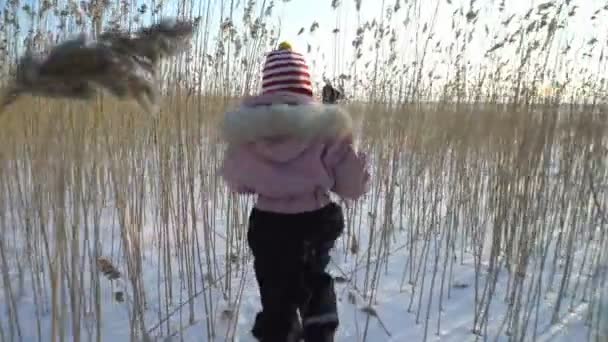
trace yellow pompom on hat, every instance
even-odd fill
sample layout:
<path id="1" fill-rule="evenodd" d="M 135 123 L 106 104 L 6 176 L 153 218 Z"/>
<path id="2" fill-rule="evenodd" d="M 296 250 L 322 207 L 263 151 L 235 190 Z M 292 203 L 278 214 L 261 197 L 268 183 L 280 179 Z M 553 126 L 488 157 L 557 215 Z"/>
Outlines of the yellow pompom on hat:
<path id="1" fill-rule="evenodd" d="M 286 41 L 284 41 L 279 44 L 279 50 L 292 50 L 292 47 L 290 43 Z"/>

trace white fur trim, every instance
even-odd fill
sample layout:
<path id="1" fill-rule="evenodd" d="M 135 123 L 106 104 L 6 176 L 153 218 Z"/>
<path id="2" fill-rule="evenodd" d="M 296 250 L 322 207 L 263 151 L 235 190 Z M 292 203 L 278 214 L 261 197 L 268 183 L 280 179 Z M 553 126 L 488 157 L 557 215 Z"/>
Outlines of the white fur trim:
<path id="1" fill-rule="evenodd" d="M 352 134 L 353 124 L 350 115 L 340 107 L 333 105 L 316 104 L 292 106 L 281 104 L 269 105 L 271 106 L 242 107 L 234 111 L 226 113 L 221 125 L 222 134 L 228 143 L 243 143 L 266 137 L 286 136 L 304 138 L 312 138 L 324 135 L 329 137 Z"/>

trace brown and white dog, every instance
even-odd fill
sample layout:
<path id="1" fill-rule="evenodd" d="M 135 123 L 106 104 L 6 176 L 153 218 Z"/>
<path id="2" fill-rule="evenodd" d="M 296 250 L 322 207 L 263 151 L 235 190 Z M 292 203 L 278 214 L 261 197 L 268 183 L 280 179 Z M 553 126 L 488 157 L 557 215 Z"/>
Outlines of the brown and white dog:
<path id="1" fill-rule="evenodd" d="M 199 20 L 188 21 L 164 20 L 159 23 L 139 30 L 134 36 L 124 32 L 116 31 L 103 32 L 97 41 L 89 42 L 83 34 L 74 39 L 66 41 L 54 47 L 45 59 L 34 58 L 29 50 L 20 60 L 16 76 L 0 103 L 0 111 L 15 101 L 23 94 L 48 97 L 87 100 L 93 98 L 99 88 L 103 88 L 116 97 L 122 99 L 133 99 L 144 109 L 154 115 L 158 108 L 158 83 L 156 79 L 157 63 L 163 58 L 172 56 L 182 51 L 193 34 Z"/>

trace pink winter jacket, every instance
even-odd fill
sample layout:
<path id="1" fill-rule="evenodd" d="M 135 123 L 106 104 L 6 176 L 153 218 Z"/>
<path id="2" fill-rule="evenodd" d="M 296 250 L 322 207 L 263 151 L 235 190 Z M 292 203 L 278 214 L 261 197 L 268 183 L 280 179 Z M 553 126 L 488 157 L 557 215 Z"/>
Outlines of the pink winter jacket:
<path id="1" fill-rule="evenodd" d="M 348 113 L 336 106 L 323 105 L 297 95 L 263 95 L 246 100 L 238 110 L 226 113 L 222 125 L 222 133 L 228 145 L 221 173 L 227 184 L 234 192 L 258 195 L 256 206 L 260 210 L 282 213 L 300 213 L 319 209 L 330 203 L 330 191 L 346 199 L 357 199 L 367 191 L 370 176 L 367 170 L 366 155 L 353 149 L 353 138 L 352 121 Z"/>

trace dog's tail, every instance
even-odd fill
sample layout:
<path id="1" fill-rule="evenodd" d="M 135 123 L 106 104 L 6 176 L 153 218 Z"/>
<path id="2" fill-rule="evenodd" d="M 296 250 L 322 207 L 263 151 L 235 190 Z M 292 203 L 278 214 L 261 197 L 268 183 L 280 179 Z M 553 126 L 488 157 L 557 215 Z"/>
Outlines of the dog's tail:
<path id="1" fill-rule="evenodd" d="M 17 65 L 17 69 L 15 79 L 15 83 L 19 86 L 27 86 L 35 84 L 37 79 L 39 78 L 39 71 L 41 63 L 40 61 L 34 57 L 30 51 L 27 51 L 20 59 Z"/>
<path id="2" fill-rule="evenodd" d="M 7 107 L 17 100 L 23 89 L 30 87 L 35 84 L 39 75 L 40 61 L 34 57 L 29 48 L 22 57 L 18 61 L 14 77 L 6 88 L 1 90 L 0 99 L 0 114 L 4 112 Z"/>

